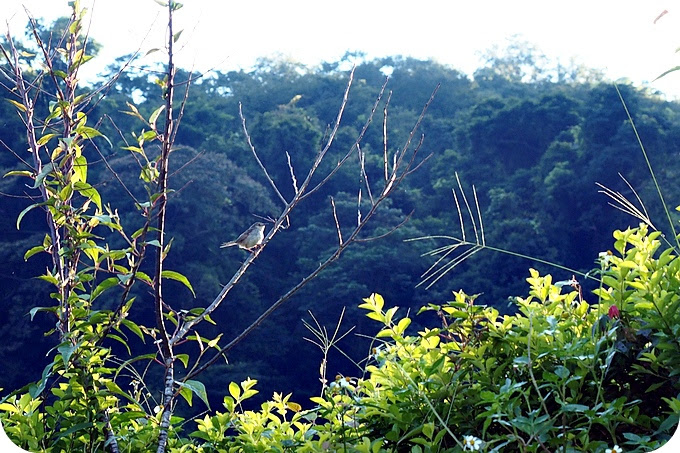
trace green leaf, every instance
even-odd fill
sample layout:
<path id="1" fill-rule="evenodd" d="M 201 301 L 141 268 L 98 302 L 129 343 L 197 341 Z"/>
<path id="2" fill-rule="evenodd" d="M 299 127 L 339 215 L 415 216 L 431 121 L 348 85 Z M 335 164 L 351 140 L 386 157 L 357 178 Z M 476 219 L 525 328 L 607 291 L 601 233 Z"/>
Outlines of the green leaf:
<path id="1" fill-rule="evenodd" d="M 127 319 L 122 318 L 120 322 L 139 337 L 145 343 L 145 339 L 143 333 L 138 325 L 128 319 Z"/>
<path id="2" fill-rule="evenodd" d="M 33 184 L 32 188 L 38 188 L 43 182 L 45 178 L 49 173 L 53 171 L 54 167 L 54 164 L 50 162 L 42 167 Z"/>
<path id="3" fill-rule="evenodd" d="M 77 182 L 73 185 L 75 190 L 76 190 L 83 196 L 89 199 L 95 203 L 101 212 L 102 207 L 101 202 L 101 197 L 97 190 L 89 184 L 84 182 Z"/>
<path id="4" fill-rule="evenodd" d="M 146 360 L 150 361 L 156 359 L 156 353 L 148 353 L 148 354 L 137 356 L 130 359 L 122 363 L 117 369 L 115 376 L 117 377 L 120 371 L 127 370 L 130 364 L 139 361 Z"/>
<path id="5" fill-rule="evenodd" d="M 29 171 L 23 170 L 14 170 L 7 172 L 3 177 L 3 178 L 9 176 L 22 176 L 33 177 L 33 173 Z"/>
<path id="6" fill-rule="evenodd" d="M 108 336 L 108 338 L 112 338 L 112 339 L 116 340 L 125 346 L 129 355 L 131 352 L 127 341 L 119 336 L 111 333 L 109 333 Z"/>
<path id="7" fill-rule="evenodd" d="M 72 355 L 78 347 L 77 345 L 65 344 L 62 345 L 56 348 L 62 356 L 62 359 L 65 367 L 68 367 L 69 362 Z"/>
<path id="8" fill-rule="evenodd" d="M 54 313 L 56 311 L 56 307 L 33 307 L 29 312 L 31 321 L 33 321 L 33 319 L 36 313 L 41 312 L 50 312 Z"/>
<path id="9" fill-rule="evenodd" d="M 69 72 L 74 72 L 74 70 L 87 62 L 93 58 L 93 55 L 84 55 L 83 53 L 83 49 L 82 49 L 77 52 L 75 57 L 74 58 L 74 62 L 70 65 L 69 70 Z"/>
<path id="10" fill-rule="evenodd" d="M 130 115 L 138 118 L 144 121 L 144 119 L 135 106 L 129 102 L 125 102 L 130 109 L 130 111 L 123 111 L 122 113 Z"/>
<path id="11" fill-rule="evenodd" d="M 36 277 L 51 284 L 55 285 L 58 285 L 58 281 L 54 276 L 47 274 L 45 274 L 43 275 Z"/>
<path id="12" fill-rule="evenodd" d="M 74 173 L 73 178 L 73 182 L 81 182 L 85 183 L 87 180 L 87 175 L 88 167 L 87 160 L 84 155 L 80 155 L 80 156 L 74 159 L 73 166 Z"/>
<path id="13" fill-rule="evenodd" d="M 64 437 L 69 436 L 73 433 L 79 431 L 85 431 L 94 426 L 94 423 L 90 422 L 84 422 L 82 423 L 76 424 L 72 426 L 64 431 L 60 432 L 56 439 L 59 439 Z"/>
<path id="14" fill-rule="evenodd" d="M 229 387 L 228 389 L 231 396 L 236 400 L 238 400 L 241 394 L 241 390 L 240 386 L 236 383 L 232 381 L 231 383 L 230 381 Z"/>
<path id="15" fill-rule="evenodd" d="M 8 403 L 0 403 L 0 411 L 10 412 L 11 413 L 15 413 L 19 412 L 19 409 L 12 405 Z"/>
<path id="16" fill-rule="evenodd" d="M 138 271 L 136 275 L 136 278 L 141 281 L 148 284 L 148 285 L 152 285 L 153 282 L 151 278 L 146 273 L 139 271 Z"/>
<path id="17" fill-rule="evenodd" d="M 181 30 L 179 31 L 173 35 L 173 42 L 175 42 L 176 43 L 179 39 L 180 38 L 183 31 L 184 30 Z"/>
<path id="18" fill-rule="evenodd" d="M 162 105 L 162 106 L 155 110 L 151 115 L 149 119 L 149 124 L 153 126 L 155 129 L 155 124 L 160 113 L 165 109 L 165 105 Z"/>
<path id="19" fill-rule="evenodd" d="M 104 280 L 100 283 L 97 286 L 92 292 L 90 301 L 93 301 L 102 293 L 108 289 L 118 284 L 119 280 L 117 277 L 111 277 Z"/>
<path id="20" fill-rule="evenodd" d="M 179 392 L 181 396 L 185 399 L 190 407 L 192 406 L 193 393 L 190 388 L 186 387 L 182 387 Z"/>
<path id="21" fill-rule="evenodd" d="M 175 358 L 181 361 L 185 368 L 188 366 L 189 358 L 190 358 L 188 354 L 176 354 Z"/>
<path id="22" fill-rule="evenodd" d="M 673 72 L 680 70 L 680 66 L 676 66 L 664 72 L 653 80 L 651 81 L 653 82 Z"/>
<path id="23" fill-rule="evenodd" d="M 113 147 L 112 143 L 106 136 L 96 129 L 88 126 L 80 126 L 74 131 L 87 139 L 91 139 L 95 137 L 100 137 L 104 138 L 111 148 Z"/>
<path id="24" fill-rule="evenodd" d="M 154 140 L 158 135 L 156 131 L 151 130 L 143 133 L 141 136 L 144 142 L 152 140 Z"/>
<path id="25" fill-rule="evenodd" d="M 566 379 L 570 374 L 569 370 L 566 367 L 562 366 L 558 366 L 554 371 L 556 375 L 563 379 Z"/>
<path id="26" fill-rule="evenodd" d="M 192 293 L 196 297 L 195 293 L 192 286 L 189 281 L 185 276 L 178 272 L 169 270 L 166 270 L 161 272 L 161 277 L 171 279 L 179 282 L 185 285 Z"/>
<path id="27" fill-rule="evenodd" d="M 18 231 L 20 229 L 20 225 L 21 221 L 25 215 L 26 214 L 31 210 L 37 207 L 42 205 L 44 203 L 38 203 L 30 205 L 22 210 L 17 218 L 16 226 Z"/>
<path id="28" fill-rule="evenodd" d="M 589 408 L 588 406 L 579 404 L 564 404 L 562 407 L 562 411 L 567 412 L 584 412 L 588 410 Z"/>
<path id="29" fill-rule="evenodd" d="M 218 343 L 222 336 L 222 334 L 219 334 L 217 337 L 209 341 L 208 340 L 207 346 L 211 348 L 217 348 Z"/>
<path id="30" fill-rule="evenodd" d="M 197 395 L 205 403 L 208 408 L 210 408 L 208 399 L 204 384 L 199 381 L 193 380 L 188 380 L 184 382 L 177 382 L 182 387 L 187 388 Z"/>
<path id="31" fill-rule="evenodd" d="M 50 141 L 53 138 L 59 135 L 55 133 L 49 133 L 44 135 L 39 139 L 37 140 L 37 144 L 40 146 L 44 145 Z"/>
<path id="32" fill-rule="evenodd" d="M 394 329 L 397 334 L 401 335 L 411 323 L 411 319 L 409 318 L 402 318 L 395 327 Z"/>
<path id="33" fill-rule="evenodd" d="M 130 151 L 142 154 L 144 154 L 141 148 L 136 146 L 124 146 L 126 147 L 122 147 L 121 149 Z"/>
<path id="34" fill-rule="evenodd" d="M 24 256 L 24 260 L 26 261 L 32 256 L 38 253 L 46 251 L 44 246 L 40 245 L 41 246 L 37 246 L 33 247 L 26 252 Z"/>

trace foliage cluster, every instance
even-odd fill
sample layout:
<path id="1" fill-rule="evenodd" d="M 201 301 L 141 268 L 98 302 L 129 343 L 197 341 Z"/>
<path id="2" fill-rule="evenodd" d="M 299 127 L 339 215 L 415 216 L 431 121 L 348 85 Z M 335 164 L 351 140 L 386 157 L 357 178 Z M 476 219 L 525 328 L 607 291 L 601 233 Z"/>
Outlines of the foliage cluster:
<path id="1" fill-rule="evenodd" d="M 642 224 L 637 228 L 614 232 L 616 253 L 603 253 L 598 260 L 602 286 L 595 291 L 593 304 L 584 299 L 577 281 L 553 282 L 551 275 L 541 276 L 531 269 L 529 296 L 516 298 L 517 314 L 501 316 L 495 308 L 475 304 L 476 297 L 457 291 L 452 302 L 422 307 L 421 312 L 436 311 L 442 325 L 423 329 L 415 335 L 407 335 L 412 318 L 397 316 L 397 307 L 386 308 L 382 296 L 374 294 L 359 306 L 382 327 L 376 336 L 376 343 L 361 376 L 337 376 L 320 397 L 311 398 L 316 406 L 308 411 L 291 401 L 291 395 L 276 394 L 256 410 L 246 410 L 242 404 L 257 393 L 254 379 L 230 384 L 223 409 L 193 422 L 175 416 L 168 451 L 195 452 L 347 451 L 352 452 L 455 452 L 472 450 L 476 440 L 482 451 L 518 451 L 522 452 L 575 451 L 603 452 L 617 444 L 629 451 L 648 451 L 662 446 L 672 435 L 680 413 L 678 394 L 680 372 L 678 334 L 680 327 L 680 258 L 671 246 L 659 253 L 660 237 Z M 59 417 L 64 422 L 91 404 L 81 392 L 54 390 L 59 399 L 43 413 L 36 410 L 41 401 L 25 394 L 2 404 L 4 430 L 19 444 L 34 451 L 59 451 L 60 441 L 85 426 L 56 429 L 53 448 L 37 442 Z M 158 421 L 126 404 L 110 411 L 110 425 L 118 432 L 121 451 L 140 451 L 155 434 Z M 112 390 L 111 370 L 101 367 L 98 380 Z M 103 444 L 104 438 L 89 441 Z"/>

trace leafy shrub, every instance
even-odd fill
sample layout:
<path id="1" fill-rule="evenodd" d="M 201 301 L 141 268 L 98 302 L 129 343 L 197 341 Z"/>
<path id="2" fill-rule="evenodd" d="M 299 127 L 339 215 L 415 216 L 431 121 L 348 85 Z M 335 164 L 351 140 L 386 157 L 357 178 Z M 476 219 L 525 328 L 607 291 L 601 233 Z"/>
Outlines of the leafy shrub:
<path id="1" fill-rule="evenodd" d="M 670 438 L 680 413 L 678 356 L 680 261 L 671 246 L 660 253 L 661 235 L 643 226 L 614 233 L 616 253 L 604 252 L 598 260 L 601 285 L 595 290 L 596 304 L 587 302 L 576 279 L 559 282 L 530 269 L 528 297 L 516 298 L 517 314 L 500 316 L 496 309 L 476 304 L 476 297 L 458 291 L 451 302 L 423 307 L 420 311 L 437 313 L 442 325 L 406 335 L 411 319 L 397 316 L 398 307 L 386 308 L 382 297 L 374 293 L 360 305 L 381 327 L 363 377 L 337 377 L 321 397 L 311 398 L 317 407 L 304 411 L 287 396 L 277 394 L 257 410 L 245 410 L 242 403 L 257 393 L 254 380 L 230 384 L 223 411 L 197 420 L 197 428 L 187 439 L 179 436 L 183 420 L 175 418 L 169 451 L 218 452 L 305 452 L 328 451 L 366 452 L 555 451 L 613 452 L 618 451 L 648 451 L 660 447 Z M 42 424 L 55 415 L 52 410 L 42 415 L 34 411 L 36 402 L 25 396 L 3 405 L 2 420 L 9 435 L 30 447 L 28 438 L 40 438 Z M 128 437 L 119 439 L 119 445 L 137 452 L 155 424 L 131 410 L 126 418 Z M 64 400 L 64 393 L 55 388 L 54 395 Z"/>

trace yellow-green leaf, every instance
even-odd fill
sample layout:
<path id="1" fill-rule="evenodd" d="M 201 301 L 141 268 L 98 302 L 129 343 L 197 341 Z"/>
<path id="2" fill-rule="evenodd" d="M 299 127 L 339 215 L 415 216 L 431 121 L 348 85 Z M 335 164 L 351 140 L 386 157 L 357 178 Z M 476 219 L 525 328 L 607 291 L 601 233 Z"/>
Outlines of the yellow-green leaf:
<path id="1" fill-rule="evenodd" d="M 73 182 L 81 182 L 85 183 L 87 180 L 87 173 L 88 167 L 87 160 L 84 155 L 80 155 L 80 156 L 74 159 L 73 168 L 74 173 L 73 178 Z"/>
<path id="2" fill-rule="evenodd" d="M 14 170 L 7 172 L 3 177 L 3 178 L 9 176 L 22 176 L 33 177 L 33 173 L 29 171 L 23 170 Z"/>
<path id="3" fill-rule="evenodd" d="M 12 104 L 20 110 L 24 112 L 28 111 L 27 110 L 26 106 L 19 102 L 11 99 L 5 99 Z"/>
<path id="4" fill-rule="evenodd" d="M 37 246 L 33 247 L 26 252 L 24 256 L 24 260 L 26 261 L 32 256 L 38 253 L 46 251 L 44 246 L 40 245 L 41 246 Z"/>
<path id="5" fill-rule="evenodd" d="M 40 146 L 41 146 L 49 142 L 49 140 L 59 135 L 55 133 L 49 133 L 44 135 L 37 140 L 37 144 Z"/>
<path id="6" fill-rule="evenodd" d="M 231 382 L 228 389 L 231 396 L 236 400 L 238 400 L 241 394 L 241 389 L 237 383 L 233 382 Z"/>

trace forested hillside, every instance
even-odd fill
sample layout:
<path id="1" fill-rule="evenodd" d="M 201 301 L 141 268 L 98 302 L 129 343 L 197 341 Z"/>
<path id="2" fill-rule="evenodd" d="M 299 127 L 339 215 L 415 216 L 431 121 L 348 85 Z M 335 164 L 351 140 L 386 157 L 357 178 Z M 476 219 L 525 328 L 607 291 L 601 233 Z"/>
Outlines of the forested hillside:
<path id="1" fill-rule="evenodd" d="M 327 165 L 334 165 L 353 145 L 389 73 L 388 152 L 391 156 L 403 143 L 433 90 L 441 85 L 420 129 L 425 138 L 419 154 L 430 156 L 381 211 L 366 237 L 382 235 L 411 215 L 407 222 L 390 236 L 349 247 L 338 262 L 315 279 L 233 350 L 228 363 L 211 368 L 202 380 L 210 390 L 247 377 L 258 379 L 262 397 L 269 398 L 273 391 L 293 392 L 298 402 L 319 393 L 320 350 L 303 339 L 310 336 L 302 321 L 313 322 L 309 312 L 331 330 L 346 307 L 342 330 L 357 326 L 338 346 L 357 362 L 370 352 L 370 341 L 360 336 L 376 333 L 356 307 L 361 299 L 380 292 L 392 305 L 415 309 L 427 303 L 444 303 L 458 289 L 480 294 L 477 301 L 507 313 L 514 310 L 507 298 L 525 293 L 529 266 L 553 273 L 556 280 L 570 280 L 572 273 L 488 249 L 476 254 L 427 289 L 417 284 L 434 260 L 421 254 L 451 242 L 444 239 L 405 241 L 430 235 L 460 236 L 459 218 L 452 193 L 459 180 L 470 201 L 475 186 L 487 245 L 557 263 L 582 272 L 590 271 L 599 252 L 612 248 L 611 231 L 637 225 L 637 220 L 609 206 L 597 183 L 632 197 L 620 174 L 637 190 L 654 220 L 662 218 L 647 167 L 614 84 L 589 78 L 580 67 L 560 75 L 537 73 L 528 78 L 519 61 L 496 59 L 470 76 L 436 62 L 397 57 L 359 62 L 346 111 Z M 173 240 L 167 266 L 182 269 L 201 300 L 217 293 L 248 253 L 235 248 L 219 249 L 220 243 L 234 238 L 259 216 L 274 215 L 279 201 L 263 177 L 244 135 L 238 109 L 241 103 L 256 151 L 276 181 L 290 181 L 287 152 L 294 168 L 306 168 L 334 121 L 347 82 L 352 57 L 310 68 L 285 60 L 262 60 L 254 70 L 198 75 L 179 70 L 178 82 L 192 81 L 173 155 L 168 212 L 169 233 Z M 48 284 L 34 278 L 49 266 L 48 257 L 36 255 L 24 262 L 24 253 L 44 237 L 44 216 L 36 210 L 26 215 L 17 231 L 16 218 L 27 204 L 24 180 L 1 179 L 0 260 L 2 337 L 0 387 L 11 390 L 37 377 L 47 362 L 44 355 L 54 344 L 54 336 L 42 336 L 53 321 L 44 313 L 28 316 L 30 308 L 49 305 Z M 280 293 L 314 269 L 327 253 L 319 244 L 334 244 L 336 233 L 329 198 L 333 196 L 340 224 L 351 225 L 357 217 L 356 195 L 363 179 L 355 156 L 330 183 L 303 204 L 288 229 L 276 237 L 229 299 L 213 316 L 220 327 L 211 332 L 231 337 L 252 321 Z M 135 142 L 129 131 L 140 130 L 125 103 L 134 101 L 143 117 L 148 117 L 163 96 L 154 80 L 155 68 L 137 67 L 124 73 L 99 102 L 92 102 L 87 116 L 113 143 L 97 142 L 103 157 L 90 166 L 88 179 L 128 224 L 137 221 L 135 206 L 116 180 L 136 180 L 140 174 L 132 153 L 120 149 Z M 643 140 L 668 201 L 679 201 L 680 106 L 653 93 L 624 83 L 618 86 Z M 0 103 L 0 171 L 14 170 L 26 147 L 24 129 L 11 103 Z M 362 143 L 368 180 L 378 180 L 383 172 L 383 101 Z M 354 374 L 360 370 L 334 350 L 329 361 L 330 373 Z M 191 310 L 197 300 L 179 284 L 169 297 L 174 306 Z M 149 295 L 138 289 L 135 315 L 151 324 L 153 312 L 144 302 Z M 293 193 L 293 182 L 279 186 L 286 198 Z M 586 300 L 593 288 L 583 280 Z"/>

